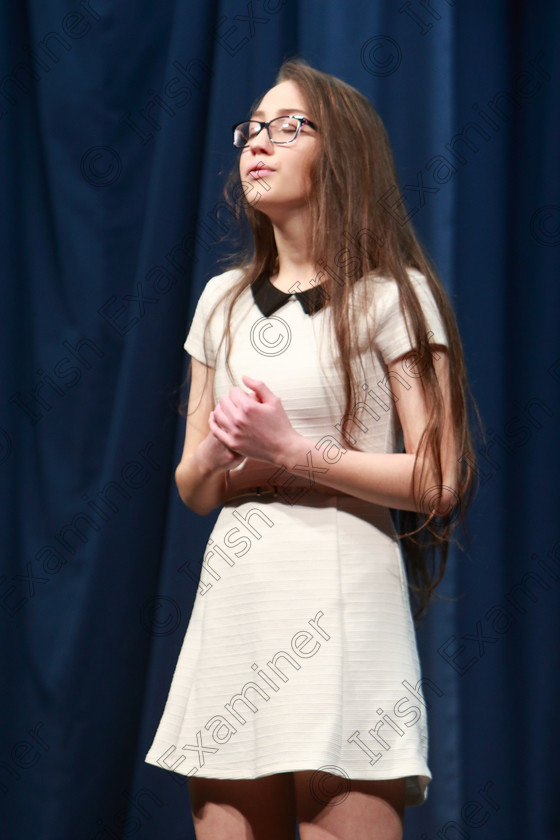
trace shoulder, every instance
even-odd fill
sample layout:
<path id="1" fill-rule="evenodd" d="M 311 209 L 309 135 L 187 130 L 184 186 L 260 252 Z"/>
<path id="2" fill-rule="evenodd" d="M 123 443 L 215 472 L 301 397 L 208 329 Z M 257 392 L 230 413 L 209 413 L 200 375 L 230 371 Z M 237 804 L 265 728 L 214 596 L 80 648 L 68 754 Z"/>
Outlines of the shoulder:
<path id="1" fill-rule="evenodd" d="M 216 306 L 219 304 L 225 305 L 229 296 L 229 292 L 233 290 L 244 275 L 245 270 L 241 268 L 235 268 L 211 277 L 205 284 L 199 297 L 197 306 L 207 314 Z"/>
<path id="2" fill-rule="evenodd" d="M 397 281 L 393 276 L 373 273 L 367 278 L 376 297 L 391 297 L 396 293 L 398 294 L 399 285 Z M 407 276 L 414 286 L 419 287 L 428 287 L 428 281 L 425 275 L 417 269 L 413 267 L 406 267 Z"/>
<path id="3" fill-rule="evenodd" d="M 387 333 L 406 329 L 410 319 L 410 302 L 402 298 L 400 284 L 393 276 L 372 272 L 367 277 L 367 288 L 366 297 L 362 304 L 361 311 L 367 313 L 367 318 L 378 334 Z M 442 321 L 442 313 L 438 300 L 431 287 L 430 281 L 426 275 L 416 268 L 406 267 L 406 272 L 411 284 L 413 293 L 416 298 L 417 304 L 412 303 L 413 308 L 418 305 L 431 329 L 441 339 L 441 343 L 446 344 L 445 333 Z"/>
<path id="4" fill-rule="evenodd" d="M 221 294 L 234 286 L 243 276 L 245 272 L 243 268 L 234 268 L 217 275 L 213 276 L 208 280 L 203 289 L 202 294 L 210 298 L 218 298 Z"/>
<path id="5" fill-rule="evenodd" d="M 400 304 L 401 292 L 398 281 L 392 276 L 372 275 L 371 280 L 371 295 L 374 304 L 384 308 L 393 308 Z M 421 306 L 430 308 L 437 307 L 436 300 L 429 280 L 425 274 L 413 267 L 406 267 L 406 273 Z"/>
<path id="6" fill-rule="evenodd" d="M 363 277 L 354 285 L 351 296 L 351 308 L 356 307 L 363 311 L 365 307 L 370 314 L 380 316 L 385 312 L 399 306 L 400 298 L 400 290 L 398 281 L 393 276 L 376 272 L 371 272 Z M 425 275 L 414 267 L 407 267 L 406 272 L 415 292 L 420 296 L 421 301 L 430 296 L 430 289 L 428 281 Z"/>

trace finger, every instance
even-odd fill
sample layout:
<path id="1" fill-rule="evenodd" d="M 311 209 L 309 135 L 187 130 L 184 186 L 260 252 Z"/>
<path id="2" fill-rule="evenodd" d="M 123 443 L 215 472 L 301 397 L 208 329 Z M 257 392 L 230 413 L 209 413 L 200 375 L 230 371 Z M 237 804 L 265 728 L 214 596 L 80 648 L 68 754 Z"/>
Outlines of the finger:
<path id="1" fill-rule="evenodd" d="M 222 402 L 221 399 L 214 409 L 214 417 L 217 423 L 223 428 L 229 428 L 232 422 L 235 409 L 231 405 L 227 399 Z"/>
<path id="2" fill-rule="evenodd" d="M 241 409 L 245 407 L 249 404 L 254 403 L 256 398 L 253 393 L 248 393 L 237 387 L 232 387 L 228 393 L 228 398 L 231 405 Z"/>
<path id="3" fill-rule="evenodd" d="M 209 423 L 209 427 L 212 434 L 219 443 L 229 448 L 228 443 L 228 437 L 226 432 L 212 419 Z"/>
<path id="4" fill-rule="evenodd" d="M 245 384 L 254 391 L 260 402 L 264 402 L 270 400 L 270 398 L 274 396 L 273 392 L 268 388 L 264 382 L 251 378 L 243 374 L 242 378 Z"/>
<path id="5" fill-rule="evenodd" d="M 220 398 L 217 406 L 220 410 L 222 417 L 226 417 L 230 423 L 235 421 L 238 416 L 239 418 L 240 412 L 253 400 L 249 400 L 247 395 L 238 388 L 231 388 L 227 395 Z"/>
<path id="6" fill-rule="evenodd" d="M 216 429 L 221 433 L 225 432 L 226 430 L 222 424 L 220 423 L 220 419 L 215 409 L 209 417 L 209 427 L 212 433 L 216 435 Z"/>

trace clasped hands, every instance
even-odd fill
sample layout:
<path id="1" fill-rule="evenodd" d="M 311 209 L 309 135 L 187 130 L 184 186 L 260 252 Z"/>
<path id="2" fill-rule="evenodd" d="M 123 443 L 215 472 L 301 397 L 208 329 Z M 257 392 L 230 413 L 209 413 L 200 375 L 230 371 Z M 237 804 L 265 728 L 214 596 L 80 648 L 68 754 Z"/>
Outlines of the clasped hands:
<path id="1" fill-rule="evenodd" d="M 246 376 L 242 376 L 243 383 L 254 392 L 249 395 L 239 387 L 232 387 L 226 396 L 221 397 L 208 419 L 209 428 L 216 439 L 231 450 L 245 457 L 280 465 L 297 439 L 302 437 L 293 428 L 280 400 L 263 382 Z"/>

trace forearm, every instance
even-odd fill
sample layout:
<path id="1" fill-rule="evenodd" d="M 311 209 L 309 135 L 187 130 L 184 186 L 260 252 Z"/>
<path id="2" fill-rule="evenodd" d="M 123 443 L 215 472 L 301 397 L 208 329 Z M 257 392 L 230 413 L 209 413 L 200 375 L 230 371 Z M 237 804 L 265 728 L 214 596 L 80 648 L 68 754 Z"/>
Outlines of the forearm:
<path id="1" fill-rule="evenodd" d="M 216 508 L 222 505 L 225 497 L 226 485 L 226 473 L 225 469 L 213 470 L 208 467 L 206 459 L 202 456 L 198 448 L 189 458 L 180 462 L 175 471 L 175 480 L 181 499 L 185 505 L 194 512 L 200 515 L 206 515 Z"/>
<path id="2" fill-rule="evenodd" d="M 397 509 L 415 511 L 420 510 L 413 498 L 413 471 L 416 455 L 406 453 L 369 453 L 335 447 L 332 440 L 320 442 L 298 435 L 278 457 L 277 466 L 282 466 L 290 473 L 313 484 L 318 483 L 376 504 Z M 434 509 L 437 514 L 446 514 L 457 500 L 454 481 L 437 482 L 432 470 L 425 468 L 417 499 L 422 499 L 421 510 L 426 513 Z M 420 458 L 416 469 L 419 477 L 423 464 Z"/>

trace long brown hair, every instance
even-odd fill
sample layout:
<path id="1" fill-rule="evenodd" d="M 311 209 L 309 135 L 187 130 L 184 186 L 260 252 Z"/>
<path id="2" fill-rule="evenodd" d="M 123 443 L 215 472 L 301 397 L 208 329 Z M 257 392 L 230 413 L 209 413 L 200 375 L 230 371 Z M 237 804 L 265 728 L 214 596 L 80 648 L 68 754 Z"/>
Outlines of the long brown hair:
<path id="1" fill-rule="evenodd" d="M 324 268 L 321 286 L 332 315 L 342 368 L 345 402 L 341 431 L 345 446 L 358 450 L 348 430 L 358 385 L 351 362 L 355 349 L 357 311 L 368 312 L 368 291 L 375 287 L 375 276 L 393 277 L 398 284 L 400 303 L 422 375 L 419 380 L 432 410 L 416 454 L 413 476 L 413 497 L 420 511 L 394 511 L 408 571 L 409 587 L 417 606 L 415 617 L 421 617 L 444 574 L 452 531 L 463 522 L 473 494 L 476 465 L 474 461 L 467 408 L 467 394 L 480 418 L 469 387 L 461 342 L 453 308 L 428 256 L 424 252 L 410 222 L 389 211 L 380 198 L 390 193 L 395 203 L 394 191 L 398 183 L 390 142 L 382 120 L 366 97 L 342 80 L 314 69 L 301 59 L 289 59 L 282 64 L 275 82 L 292 81 L 298 86 L 308 105 L 308 115 L 318 127 L 319 152 L 311 166 L 309 204 L 312 232 L 310 260 Z M 225 186 L 226 199 L 241 228 L 248 223 L 252 234 L 250 246 L 232 257 L 229 266 L 243 269 L 241 278 L 231 285 L 208 317 L 229 296 L 225 333 L 227 370 L 235 382 L 229 363 L 232 339 L 230 325 L 232 311 L 241 293 L 264 273 L 273 274 L 277 266 L 277 252 L 272 224 L 269 218 L 246 200 L 239 200 L 243 189 L 236 164 Z M 444 484 L 440 454 L 443 424 L 443 400 L 426 337 L 428 333 L 423 311 L 408 273 L 411 267 L 424 275 L 438 307 L 447 334 L 451 400 L 451 419 L 457 438 L 458 484 L 453 503 L 442 516 L 440 501 L 450 490 Z M 431 456 L 437 478 L 436 484 L 420 498 L 423 470 L 417 469 L 420 456 Z M 350 301 L 360 279 L 372 279 L 358 284 L 363 294 L 363 307 L 351 306 Z M 361 244 L 349 255 L 348 243 Z"/>

